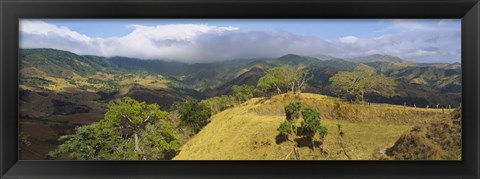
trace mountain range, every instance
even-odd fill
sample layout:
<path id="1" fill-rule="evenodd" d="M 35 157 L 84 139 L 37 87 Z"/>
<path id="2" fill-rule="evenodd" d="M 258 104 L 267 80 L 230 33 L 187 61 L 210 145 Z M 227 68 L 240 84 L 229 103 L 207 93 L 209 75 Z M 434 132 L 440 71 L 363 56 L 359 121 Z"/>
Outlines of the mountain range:
<path id="1" fill-rule="evenodd" d="M 20 80 L 20 103 L 32 108 L 23 109 L 23 115 L 34 117 L 73 113 L 79 109 L 88 110 L 103 110 L 107 100 L 117 97 L 128 95 L 139 100 L 159 104 L 166 110 L 174 101 L 190 96 L 200 99 L 231 93 L 230 86 L 242 84 L 255 85 L 258 79 L 262 77 L 269 68 L 285 66 L 295 67 L 304 66 L 308 68 L 313 77 L 308 83 L 304 91 L 308 92 L 334 96 L 328 87 L 330 83 L 329 78 L 341 71 L 365 70 L 393 78 L 399 84 L 396 91 L 399 95 L 388 98 L 380 96 L 366 96 L 369 101 L 382 103 L 415 105 L 421 107 L 440 105 L 458 106 L 461 102 L 461 66 L 458 62 L 453 64 L 439 63 L 416 63 L 403 60 L 398 57 L 380 54 L 347 59 L 326 56 L 322 59 L 294 54 L 289 54 L 276 58 L 269 58 L 238 60 L 210 63 L 198 63 L 190 64 L 172 61 L 152 60 L 146 60 L 122 57 L 105 57 L 86 55 L 78 55 L 70 52 L 52 49 L 21 49 L 19 54 Z"/>

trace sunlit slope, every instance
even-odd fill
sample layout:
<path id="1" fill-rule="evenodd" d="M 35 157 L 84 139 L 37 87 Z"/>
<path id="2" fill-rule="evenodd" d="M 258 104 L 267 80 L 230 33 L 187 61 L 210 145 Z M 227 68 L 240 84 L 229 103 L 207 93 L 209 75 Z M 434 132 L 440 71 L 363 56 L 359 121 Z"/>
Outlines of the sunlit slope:
<path id="1" fill-rule="evenodd" d="M 321 114 L 322 124 L 327 127 L 329 132 L 323 144 L 319 145 L 322 150 L 312 150 L 307 143 L 299 146 L 301 159 L 316 159 L 323 160 L 348 159 L 340 146 L 337 123 L 340 123 L 345 134 L 343 140 L 347 154 L 353 159 L 372 159 L 373 154 L 392 145 L 401 135 L 415 124 L 421 124 L 428 120 L 434 120 L 448 117 L 448 110 L 434 109 L 427 109 L 381 104 L 364 105 L 347 103 L 335 98 L 314 94 L 303 94 L 299 95 L 285 94 L 266 100 L 258 98 L 252 99 L 239 106 L 234 107 L 212 116 L 210 123 L 192 139 L 183 146 L 180 152 L 174 159 L 179 160 L 245 160 L 249 159 L 264 160 L 283 160 L 290 153 L 297 142 L 288 141 L 281 143 L 277 142 L 277 129 L 281 122 L 285 119 L 283 106 L 294 101 L 298 101 L 307 106 L 316 108 Z M 294 140 L 291 136 L 289 140 Z"/>

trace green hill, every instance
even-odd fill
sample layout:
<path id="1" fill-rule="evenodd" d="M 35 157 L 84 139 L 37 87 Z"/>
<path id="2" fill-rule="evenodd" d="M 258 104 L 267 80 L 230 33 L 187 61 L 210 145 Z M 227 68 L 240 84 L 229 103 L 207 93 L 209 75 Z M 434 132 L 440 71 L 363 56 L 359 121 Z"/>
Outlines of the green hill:
<path id="1" fill-rule="evenodd" d="M 383 98 L 379 96 L 368 96 L 369 101 L 396 104 L 406 103 L 410 105 L 424 106 L 446 105 L 457 106 L 461 101 L 461 64 L 418 64 L 397 60 L 380 60 L 385 59 L 397 59 L 391 56 L 373 55 L 368 63 L 360 64 L 335 58 L 327 60 L 321 60 L 313 57 L 290 54 L 275 58 L 239 60 L 233 60 L 222 62 L 189 64 L 171 61 L 153 60 L 142 60 L 133 58 L 117 57 L 108 58 L 95 56 L 81 56 L 65 51 L 50 49 L 20 49 L 20 85 L 54 91 L 73 89 L 80 89 L 100 94 L 102 99 L 113 96 L 116 91 L 124 85 L 135 84 L 145 88 L 164 89 L 168 88 L 175 91 L 181 89 L 193 92 L 184 95 L 194 94 L 198 98 L 226 94 L 230 93 L 229 87 L 233 85 L 245 84 L 254 85 L 264 72 L 270 68 L 275 67 L 288 66 L 294 68 L 301 66 L 309 68 L 310 73 L 313 74 L 313 79 L 307 82 L 305 92 L 317 93 L 329 95 L 335 95 L 327 88 L 330 83 L 329 79 L 340 71 L 366 70 L 371 71 L 393 78 L 400 84 L 397 88 L 398 96 L 390 98 Z M 146 76 L 154 77 L 149 80 L 144 80 Z"/>
<path id="2" fill-rule="evenodd" d="M 372 54 L 374 55 L 363 56 L 351 58 L 349 58 L 346 60 L 358 63 L 378 62 L 400 62 L 404 61 L 400 58 L 395 56 L 378 54 Z"/>
<path id="3" fill-rule="evenodd" d="M 430 117 L 443 118 L 437 109 L 419 109 L 400 106 L 374 104 L 370 106 L 349 104 L 332 97 L 322 95 L 335 96 L 328 87 L 332 76 L 341 71 L 365 70 L 375 72 L 395 79 L 399 84 L 396 90 L 399 95 L 389 98 L 378 96 L 366 96 L 369 102 L 415 105 L 424 108 L 427 104 L 432 108 L 437 104 L 444 107 L 448 104 L 454 107 L 461 103 L 461 64 L 417 64 L 409 62 L 394 62 L 378 61 L 359 64 L 332 57 L 322 60 L 312 57 L 290 54 L 277 58 L 233 60 L 221 62 L 194 64 L 157 60 L 145 60 L 121 57 L 104 57 L 85 55 L 78 55 L 70 52 L 52 49 L 20 49 L 19 60 L 19 105 L 21 130 L 26 132 L 23 136 L 30 136 L 31 146 L 24 147 L 20 155 L 34 155 L 38 157 L 55 147 L 59 136 L 71 132 L 76 127 L 100 120 L 105 112 L 106 103 L 112 99 L 129 96 L 137 100 L 160 105 L 163 110 L 169 110 L 172 103 L 190 96 L 199 99 L 232 93 L 230 89 L 233 85 L 245 84 L 254 86 L 269 68 L 286 66 L 294 68 L 302 66 L 308 68 L 313 77 L 306 85 L 303 91 L 317 94 L 303 94 L 297 97 L 286 95 L 277 96 L 267 100 L 257 98 L 213 116 L 210 124 L 182 149 L 177 159 L 184 157 L 213 159 L 225 156 L 237 159 L 278 159 L 288 154 L 292 148 L 293 142 L 276 143 L 276 129 L 283 118 L 283 107 L 287 102 L 298 100 L 319 110 L 322 114 L 323 122 L 331 132 L 322 147 L 326 153 L 312 153 L 308 147 L 301 147 L 302 156 L 308 159 L 341 159 L 346 156 L 337 153 L 339 149 L 335 135 L 338 118 L 346 133 L 345 140 L 348 151 L 354 159 L 368 159 L 374 147 L 390 147 L 403 132 L 407 131 L 416 123 Z M 372 130 L 386 135 L 381 136 L 366 136 L 363 130 Z M 197 142 L 202 136 L 213 139 L 206 142 Z M 368 142 L 369 137 L 379 142 Z M 44 135 L 39 134 L 44 131 L 50 131 Z M 211 154 L 219 150 L 219 155 Z M 214 136 L 218 133 L 223 136 Z"/>

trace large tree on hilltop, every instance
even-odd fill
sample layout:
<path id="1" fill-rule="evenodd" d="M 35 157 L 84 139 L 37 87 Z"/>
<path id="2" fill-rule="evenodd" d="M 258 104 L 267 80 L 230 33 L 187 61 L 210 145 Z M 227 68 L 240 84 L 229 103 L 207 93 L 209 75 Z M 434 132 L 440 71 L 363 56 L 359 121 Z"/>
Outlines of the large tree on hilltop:
<path id="1" fill-rule="evenodd" d="M 331 83 L 331 87 L 337 94 L 342 95 L 350 95 L 355 98 L 356 101 L 365 101 L 365 94 L 370 93 L 374 93 L 386 97 L 390 97 L 396 95 L 395 90 L 397 84 L 393 79 L 382 75 L 378 75 L 371 73 L 359 71 L 350 72 L 342 71 L 330 78 Z"/>
<path id="2" fill-rule="evenodd" d="M 263 77 L 258 80 L 257 87 L 261 92 L 275 91 L 279 94 L 286 92 L 290 92 L 295 93 L 300 92 L 303 88 L 308 80 L 312 79 L 313 76 L 309 74 L 308 69 L 302 66 L 295 69 L 288 66 L 282 67 L 277 67 L 269 69 Z"/>

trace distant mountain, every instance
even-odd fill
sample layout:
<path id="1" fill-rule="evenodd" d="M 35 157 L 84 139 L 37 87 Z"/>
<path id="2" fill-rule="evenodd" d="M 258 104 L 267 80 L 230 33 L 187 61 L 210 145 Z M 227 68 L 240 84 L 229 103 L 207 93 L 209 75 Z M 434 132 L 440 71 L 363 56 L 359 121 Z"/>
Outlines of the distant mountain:
<path id="1" fill-rule="evenodd" d="M 328 55 L 321 54 L 317 54 L 315 55 L 311 55 L 311 56 L 321 60 L 328 60 L 337 59 L 337 57 L 330 56 Z"/>
<path id="2" fill-rule="evenodd" d="M 249 63 L 244 66 L 246 68 L 251 68 L 256 67 L 262 69 L 268 69 L 273 67 L 288 66 L 295 68 L 300 66 L 311 67 L 330 67 L 348 71 L 353 70 L 356 65 L 355 63 L 336 58 L 331 59 L 327 60 L 321 60 L 317 58 L 308 56 L 304 56 L 293 54 L 288 54 L 278 58 L 264 59 L 256 60 Z"/>
<path id="3" fill-rule="evenodd" d="M 386 99 L 381 97 L 369 96 L 372 100 L 379 102 L 384 102 L 398 104 L 405 102 L 423 106 L 440 104 L 447 105 L 445 104 L 458 105 L 461 101 L 461 90 L 462 86 L 461 81 L 462 73 L 460 64 L 418 64 L 410 62 L 382 62 L 378 61 L 358 65 L 355 70 L 375 72 L 395 79 L 399 84 L 397 91 L 400 96 L 389 99 Z"/>
<path id="4" fill-rule="evenodd" d="M 112 66 L 109 62 L 103 59 L 99 59 L 90 57 L 84 57 L 70 52 L 58 50 L 48 49 L 20 49 L 20 63 L 19 61 L 20 73 L 22 75 L 45 75 L 53 77 L 66 78 L 72 77 L 74 74 L 78 75 L 83 76 L 94 73 L 98 71 L 104 71 Z"/>
<path id="5" fill-rule="evenodd" d="M 341 59 L 333 57 L 328 60 L 294 54 L 289 54 L 276 58 L 270 58 L 239 60 L 233 60 L 221 62 L 189 64 L 180 62 L 156 60 L 144 60 L 132 58 L 118 57 L 81 56 L 70 52 L 51 49 L 20 49 L 20 77 L 21 90 L 37 91 L 50 94 L 56 91 L 77 91 L 88 92 L 92 99 L 105 100 L 124 95 L 129 95 L 144 99 L 140 96 L 150 96 L 142 101 L 155 101 L 167 108 L 172 101 L 180 99 L 186 96 L 193 96 L 200 99 L 217 95 L 231 94 L 230 86 L 242 84 L 255 85 L 268 69 L 275 67 L 289 66 L 293 68 L 304 67 L 308 68 L 313 77 L 306 85 L 305 92 L 335 95 L 329 90 L 330 78 L 340 71 L 365 71 L 384 75 L 393 78 L 400 84 L 397 89 L 400 95 L 394 98 L 385 98 L 370 96 L 370 101 L 400 104 L 407 102 L 419 105 L 430 105 L 440 103 L 461 103 L 461 63 L 449 64 L 437 63 L 433 64 L 406 62 L 397 57 L 385 55 L 373 55 L 351 59 Z M 71 98 L 67 99 L 54 97 L 71 103 Z M 86 101 L 83 105 L 92 108 Z M 23 98 L 28 100 L 28 96 Z"/>
<path id="6" fill-rule="evenodd" d="M 86 55 L 78 55 L 70 52 L 52 49 L 20 49 L 19 58 L 19 125 L 26 131 L 31 131 L 24 136 L 29 136 L 32 146 L 27 149 L 42 149 L 34 154 L 37 158 L 46 153 L 58 144 L 58 136 L 73 132 L 77 126 L 82 126 L 98 121 L 103 118 L 109 101 L 126 96 L 151 104 L 157 104 L 165 111 L 169 111 L 173 103 L 190 96 L 200 100 L 219 95 L 231 95 L 231 86 L 245 84 L 254 86 L 269 68 L 286 66 L 292 68 L 303 67 L 308 69 L 313 78 L 307 82 L 301 95 L 282 94 L 261 102 L 254 99 L 217 114 L 211 118 L 226 119 L 231 124 L 246 126 L 245 120 L 250 120 L 259 130 L 255 129 L 251 134 L 267 131 L 269 138 L 264 142 L 252 142 L 249 138 L 247 149 L 267 148 L 278 151 L 273 145 L 279 122 L 265 119 L 279 114 L 283 115 L 283 110 L 271 110 L 273 105 L 278 109 L 283 109 L 285 102 L 303 100 L 306 105 L 316 105 L 322 114 L 328 116 L 336 115 L 336 105 L 339 99 L 328 96 L 340 97 L 331 91 L 329 78 L 342 71 L 364 71 L 393 78 L 399 85 L 395 88 L 399 96 L 387 97 L 366 94 L 365 98 L 369 102 L 396 104 L 412 106 L 434 108 L 437 104 L 444 108 L 448 106 L 457 107 L 462 102 L 461 89 L 461 64 L 424 64 L 379 58 L 373 58 L 362 63 L 336 58 L 311 57 L 294 54 L 289 54 L 276 58 L 233 60 L 221 62 L 190 64 L 172 61 L 149 60 L 121 57 L 105 57 Z M 418 112 L 430 115 L 427 110 L 404 107 L 397 107 L 386 115 L 385 109 L 394 109 L 386 105 L 360 105 L 347 111 L 356 111 L 350 119 L 366 119 L 374 121 L 383 121 L 387 118 L 393 118 L 403 124 L 424 118 L 418 116 Z M 234 131 L 240 127 L 223 125 L 227 135 L 244 133 Z M 241 116 L 237 119 L 225 118 L 220 115 L 225 114 Z M 209 132 L 208 126 L 215 125 L 215 119 L 198 134 Z M 341 106 L 356 106 L 347 101 L 340 101 Z M 336 120 L 329 124 L 327 119 L 327 126 L 336 126 Z M 188 150 L 182 150 L 180 156 L 185 155 Z M 356 127 L 359 122 L 355 122 L 349 127 Z M 218 135 L 219 130 L 209 130 Z M 209 140 L 225 144 L 221 140 Z M 281 155 L 285 155 L 289 151 L 283 151 Z M 390 123 L 385 129 L 391 129 Z M 261 139 L 254 135 L 256 141 Z M 211 153 L 218 154 L 216 149 Z M 256 156 L 259 152 L 251 152 Z M 202 149 L 201 154 L 207 153 Z M 20 150 L 25 154 L 27 150 Z M 43 134 L 38 136 L 30 134 Z M 370 111 L 365 112 L 368 107 Z"/>
<path id="7" fill-rule="evenodd" d="M 203 92 L 207 95 L 211 97 L 221 95 L 230 95 L 232 94 L 231 87 L 234 85 L 240 85 L 244 84 L 248 85 L 255 86 L 259 79 L 265 75 L 265 71 L 263 69 L 257 68 L 252 68 L 252 69 L 229 81 L 218 87 L 212 89 L 208 89 Z"/>
<path id="8" fill-rule="evenodd" d="M 345 60 L 357 63 L 361 63 L 378 62 L 403 62 L 404 60 L 400 58 L 395 56 L 378 54 L 372 54 L 374 55 L 363 56 L 351 58 L 346 58 Z"/>

